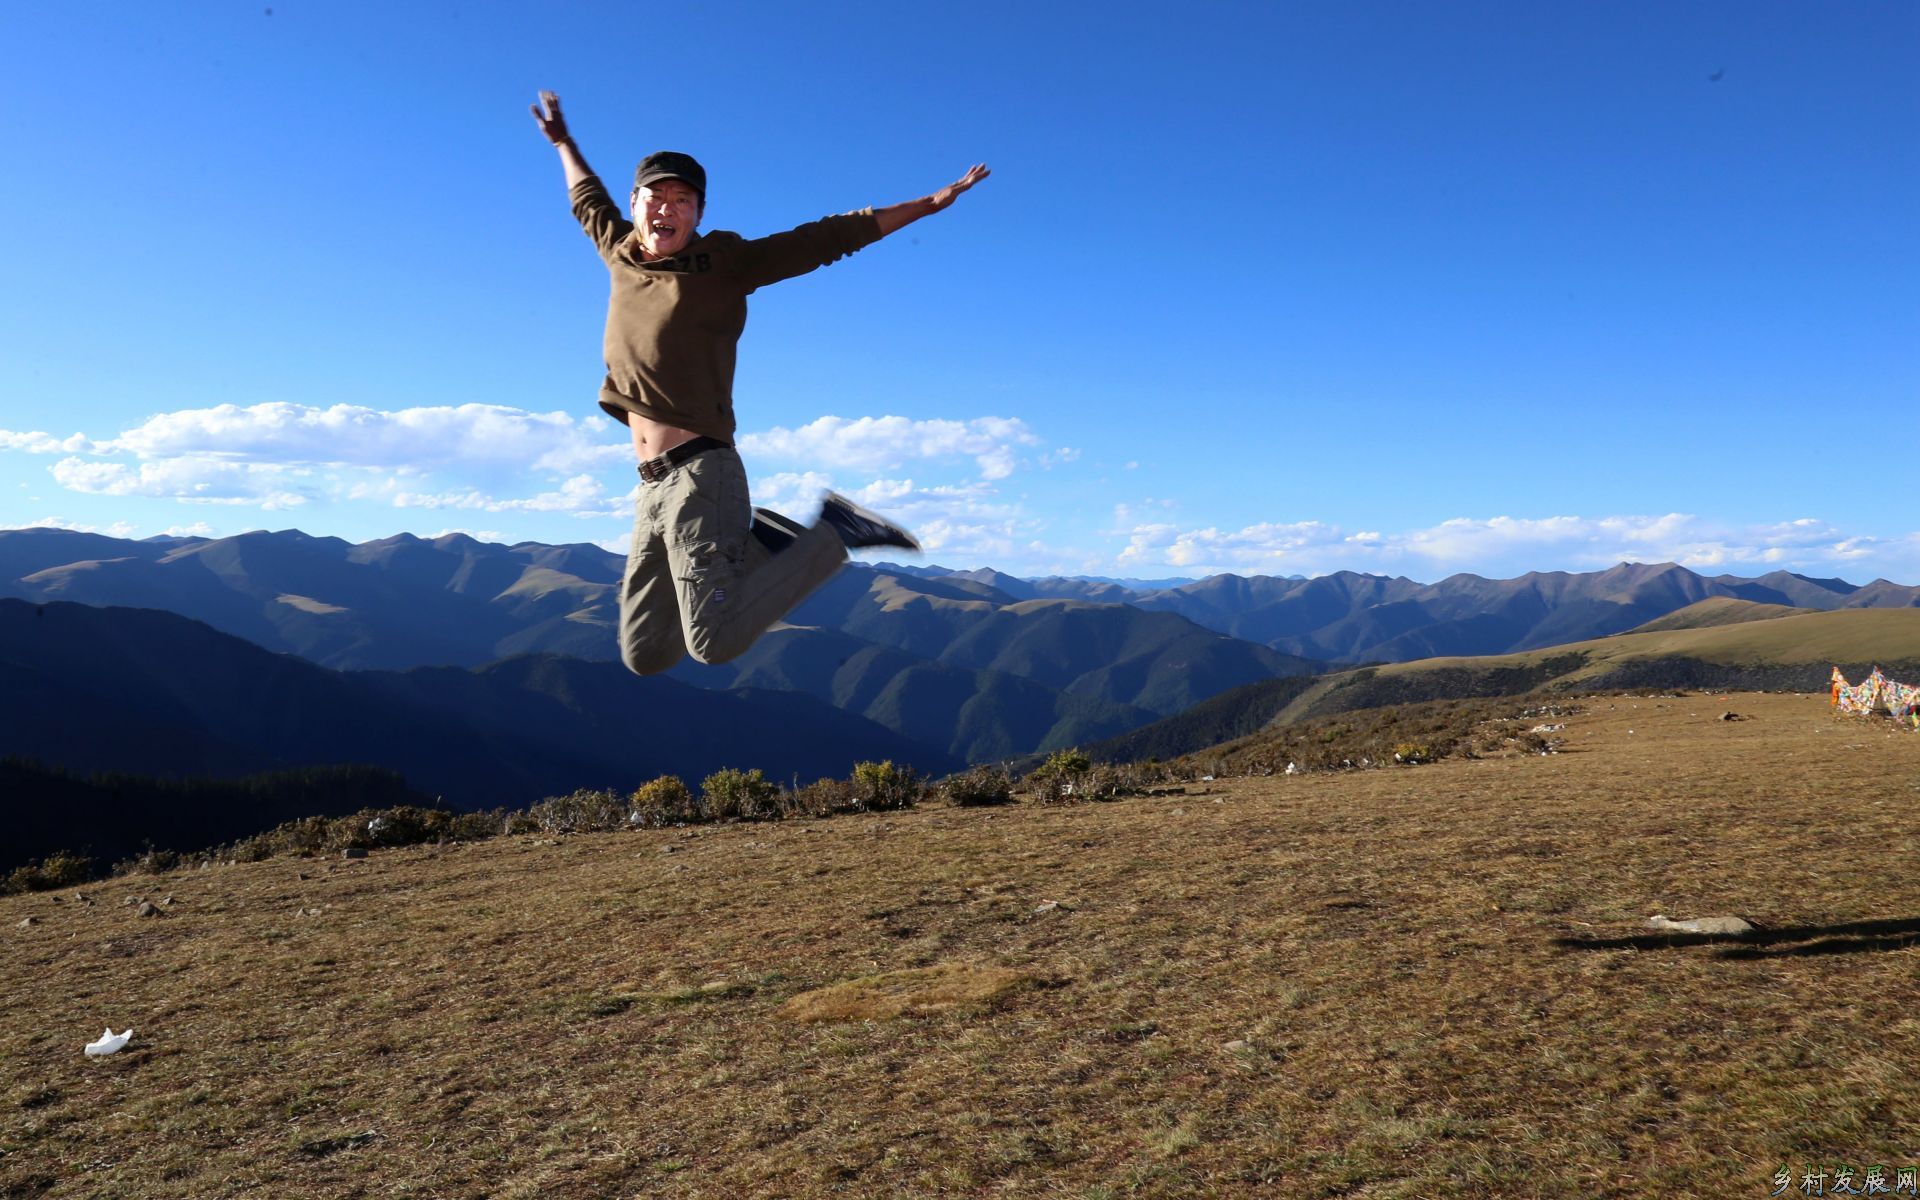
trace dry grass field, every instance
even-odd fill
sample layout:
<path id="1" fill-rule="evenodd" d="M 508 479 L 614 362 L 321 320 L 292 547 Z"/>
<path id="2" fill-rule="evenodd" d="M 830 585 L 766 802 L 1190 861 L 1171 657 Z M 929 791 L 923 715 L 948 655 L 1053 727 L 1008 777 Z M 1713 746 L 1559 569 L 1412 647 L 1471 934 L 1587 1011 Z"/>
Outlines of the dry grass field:
<path id="1" fill-rule="evenodd" d="M 377 851 L 366 860 L 281 859 L 0 899 L 5 1009 L 0 1022 L 0 1195 L 65 1197 L 1768 1196 L 1783 1163 L 1800 1177 L 1920 1166 L 1920 736 L 1831 715 L 1823 694 L 1583 701 L 1559 754 L 1191 784 L 1183 794 L 1065 807 L 957 809 Z M 1650 914 L 1748 916 L 1760 933 L 1735 942 L 1649 931 Z M 80 1050 L 107 1025 L 136 1031 L 128 1050 L 93 1061 Z M 137 917 L 131 897 L 151 898 L 165 915 Z"/>

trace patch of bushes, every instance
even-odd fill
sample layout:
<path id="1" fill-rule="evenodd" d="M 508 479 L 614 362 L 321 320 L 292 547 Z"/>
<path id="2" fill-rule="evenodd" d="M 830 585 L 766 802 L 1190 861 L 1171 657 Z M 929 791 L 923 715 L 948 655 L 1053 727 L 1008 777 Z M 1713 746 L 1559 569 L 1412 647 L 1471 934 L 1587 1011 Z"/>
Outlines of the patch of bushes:
<path id="1" fill-rule="evenodd" d="M 1213 748 L 1205 753 L 1205 770 L 1217 774 L 1263 775 L 1284 773 L 1290 764 L 1298 771 L 1323 771 L 1426 764 L 1452 757 L 1475 757 L 1505 753 L 1538 753 L 1551 748 L 1551 740 L 1530 731 L 1541 710 L 1525 697 L 1453 699 L 1360 710 L 1272 729 Z M 1580 710 L 1562 697 L 1555 701 L 1555 713 L 1563 715 Z"/>
<path id="2" fill-rule="evenodd" d="M 381 809 L 367 809 L 342 817 L 309 816 L 286 822 L 265 832 L 195 854 L 152 850 L 115 868 L 116 875 L 137 872 L 154 873 L 207 860 L 252 862 L 285 856 L 309 857 L 351 848 L 368 849 L 419 844 L 427 842 L 480 840 L 509 832 L 510 818 L 501 810 L 466 812 L 407 805 Z M 515 813 L 527 833 L 539 828 L 538 822 L 527 812 Z"/>
<path id="3" fill-rule="evenodd" d="M 1045 761 L 1026 776 L 1025 784 L 1042 803 L 1058 803 L 1075 799 L 1080 795 L 1081 785 L 1092 766 L 1090 759 L 1075 747 L 1052 752 Z"/>
<path id="4" fill-rule="evenodd" d="M 527 816 L 538 832 L 553 835 L 610 831 L 626 827 L 630 822 L 631 807 L 627 801 L 608 790 L 581 789 L 563 796 L 544 799 L 527 809 Z"/>
<path id="5" fill-rule="evenodd" d="M 852 779 L 853 794 L 860 807 L 870 811 L 887 811 L 912 807 L 924 794 L 927 788 L 912 767 L 899 768 L 890 760 L 877 763 L 868 761 L 855 764 Z"/>
<path id="6" fill-rule="evenodd" d="M 40 860 L 17 867 L 0 880 L 0 894 L 12 894 L 43 891 L 84 883 L 94 876 L 95 862 L 90 857 L 62 851 L 51 854 Z"/>
<path id="7" fill-rule="evenodd" d="M 1026 777 L 1026 785 L 1043 805 L 1095 800 L 1109 800 L 1146 793 L 1152 786 L 1176 778 L 1186 778 L 1192 774 L 1191 769 L 1165 766 L 1157 763 L 1095 764 L 1076 748 L 1055 752 Z"/>
<path id="8" fill-rule="evenodd" d="M 975 766 L 967 771 L 947 778 L 939 786 L 939 792 L 948 804 L 958 807 L 996 806 L 1014 803 L 1014 780 L 1005 770 L 984 766 Z"/>
<path id="9" fill-rule="evenodd" d="M 779 786 L 765 778 L 760 768 L 744 771 L 731 768 L 723 768 L 703 780 L 700 802 L 701 818 L 706 821 L 761 820 L 775 818 L 781 815 L 777 802 Z"/>
<path id="10" fill-rule="evenodd" d="M 782 800 L 784 815 L 819 817 L 859 811 L 859 803 L 853 782 L 846 779 L 822 779 L 783 793 Z"/>
<path id="11" fill-rule="evenodd" d="M 629 799 L 630 811 L 626 821 L 632 826 L 644 828 L 659 828 L 689 823 L 698 820 L 699 810 L 691 793 L 678 777 L 669 775 L 656 778 L 635 790 Z"/>
<path id="12" fill-rule="evenodd" d="M 262 833 L 191 854 L 151 848 L 114 866 L 113 874 L 154 873 L 211 862 L 252 862 L 280 856 L 302 856 L 445 841 L 476 841 L 501 836 L 536 834 L 553 835 L 737 821 L 756 821 L 911 808 L 931 791 L 915 769 L 889 761 L 857 763 L 848 779 L 825 779 L 783 790 L 760 770 L 721 769 L 703 780 L 697 796 L 676 776 L 660 776 L 624 796 L 607 789 L 584 789 L 544 799 L 524 809 L 469 812 L 414 806 L 366 809 L 344 817 L 308 816 L 285 822 Z M 91 861 L 71 855 L 56 855 L 0 879 L 0 890 L 30 890 L 82 881 L 92 876 Z M 997 783 L 980 783 L 981 794 L 1011 796 L 1011 783 L 999 772 Z M 984 781 L 992 774 L 982 769 L 971 774 Z"/>

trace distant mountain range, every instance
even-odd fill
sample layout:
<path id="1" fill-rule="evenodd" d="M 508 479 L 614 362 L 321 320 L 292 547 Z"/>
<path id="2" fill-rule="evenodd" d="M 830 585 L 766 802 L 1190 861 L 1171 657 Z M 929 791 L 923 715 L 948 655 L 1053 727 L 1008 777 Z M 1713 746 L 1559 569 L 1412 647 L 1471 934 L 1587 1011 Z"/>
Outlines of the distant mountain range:
<path id="1" fill-rule="evenodd" d="M 0 530 L 0 596 L 168 609 L 262 645 L 340 669 L 472 666 L 529 651 L 612 660 L 612 623 L 622 558 L 591 544 L 491 544 L 454 533 L 428 541 L 404 534 L 358 545 L 290 530 L 217 539 L 159 538 L 135 541 L 61 530 Z M 876 575 L 926 595 L 1008 606 L 1036 599 L 1124 605 L 1141 611 L 1174 614 L 1207 629 L 1301 658 L 1329 662 L 1405 661 L 1437 655 L 1507 653 L 1621 632 L 1706 598 L 1721 597 L 1817 610 L 1920 606 L 1920 588 L 1878 580 L 1864 586 L 1779 571 L 1755 578 L 1702 575 L 1670 564 L 1624 564 L 1595 573 L 1533 573 L 1501 581 L 1463 573 L 1434 583 L 1344 572 L 1317 578 L 1219 575 L 1192 582 L 1052 578 L 1025 580 L 988 569 L 956 571 L 934 566 L 850 566 L 836 582 L 863 579 L 851 592 L 871 591 Z M 793 622 L 831 628 L 926 657 L 927 646 L 887 629 L 892 620 L 859 604 L 825 605 L 815 600 Z M 889 614 L 906 608 L 876 595 L 876 605 Z"/>
<path id="2" fill-rule="evenodd" d="M 969 761 L 999 758 L 1105 737 L 1160 718 L 1228 687 L 1277 675 L 1312 673 L 1320 664 L 1223 636 L 1175 614 L 1076 599 L 1024 600 L 969 576 L 937 571 L 906 573 L 852 565 L 743 658 L 716 668 L 686 661 L 672 676 L 706 689 L 770 688 L 804 693 L 890 729 L 934 752 Z M 188 616 L 229 634 L 336 669 L 476 668 L 504 657 L 538 653 L 617 664 L 614 635 L 621 557 L 589 545 L 494 545 L 456 534 L 428 541 L 405 535 L 357 545 L 293 531 L 249 533 L 230 538 L 130 541 L 55 530 L 0 531 L 0 593 L 30 600 L 158 608 Z M 1115 584 L 1082 585 L 1097 594 L 1129 594 Z"/>
<path id="3" fill-rule="evenodd" d="M 1623 632 L 1709 597 L 1722 597 L 1816 610 L 1920 606 L 1920 588 L 1877 580 L 1865 586 L 1777 571 L 1754 579 L 1729 576 L 1704 577 L 1675 564 L 1622 564 L 1597 573 L 1534 573 L 1499 581 L 1462 573 L 1432 584 L 1345 572 L 1305 581 L 1219 575 L 1192 585 L 1141 595 L 1132 602 L 1146 610 L 1175 612 L 1209 628 L 1295 654 L 1336 662 L 1402 662 L 1439 656 L 1507 654 Z"/>
<path id="4" fill-rule="evenodd" d="M 1197 580 L 1021 579 L 992 570 L 850 565 L 738 661 L 714 667 L 685 661 L 666 678 L 709 693 L 747 690 L 807 698 L 892 732 L 923 761 L 988 761 L 1114 738 L 1267 680 L 1308 676 L 1332 665 L 1520 652 L 1619 633 L 1710 598 L 1813 610 L 1920 606 L 1920 589 L 1879 580 L 1864 586 L 1779 572 L 1753 579 L 1702 576 L 1673 564 L 1625 564 L 1592 574 L 1536 573 L 1504 581 L 1459 574 L 1434 584 L 1346 572 L 1313 579 L 1223 575 Z M 456 533 L 428 541 L 404 534 L 359 545 L 292 531 L 134 541 L 59 530 L 0 530 L 0 594 L 30 600 L 162 609 L 335 671 L 400 673 L 387 697 L 483 712 L 473 679 L 537 688 L 532 678 L 565 675 L 632 684 L 615 662 L 614 623 L 621 557 L 593 545 L 489 544 Z M 550 656 L 536 669 L 521 656 Z"/>

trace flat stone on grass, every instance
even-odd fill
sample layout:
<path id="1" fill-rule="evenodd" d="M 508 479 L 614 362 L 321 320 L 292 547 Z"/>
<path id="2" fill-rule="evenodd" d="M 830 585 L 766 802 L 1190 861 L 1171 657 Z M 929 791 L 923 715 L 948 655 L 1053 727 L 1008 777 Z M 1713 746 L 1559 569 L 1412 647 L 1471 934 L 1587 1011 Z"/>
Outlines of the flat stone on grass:
<path id="1" fill-rule="evenodd" d="M 987 1008 L 1040 981 L 1034 975 L 1010 969 L 963 963 L 947 963 L 929 967 L 894 971 L 861 977 L 793 996 L 775 1014 L 799 1022 L 850 1021 L 932 1015 L 960 1008 Z"/>

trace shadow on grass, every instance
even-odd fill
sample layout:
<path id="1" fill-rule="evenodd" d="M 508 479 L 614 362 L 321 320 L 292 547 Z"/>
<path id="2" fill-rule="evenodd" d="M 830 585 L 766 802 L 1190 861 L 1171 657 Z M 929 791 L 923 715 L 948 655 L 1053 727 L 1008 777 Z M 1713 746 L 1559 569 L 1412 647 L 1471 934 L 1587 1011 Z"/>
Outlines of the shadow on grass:
<path id="1" fill-rule="evenodd" d="M 1899 950 L 1920 944 L 1920 918 L 1864 921 L 1824 926 L 1788 926 L 1761 928 L 1742 934 L 1653 933 L 1614 938 L 1565 936 L 1554 939 L 1554 944 L 1568 950 L 1658 950 L 1703 945 L 1717 945 L 1716 957 L 1739 959 L 1844 954 Z"/>

